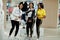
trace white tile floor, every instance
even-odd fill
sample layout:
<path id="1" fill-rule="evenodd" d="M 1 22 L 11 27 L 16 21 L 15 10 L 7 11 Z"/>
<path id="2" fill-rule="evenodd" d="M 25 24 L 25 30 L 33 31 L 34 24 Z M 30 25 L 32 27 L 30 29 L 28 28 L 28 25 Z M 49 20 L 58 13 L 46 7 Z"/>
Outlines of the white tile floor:
<path id="1" fill-rule="evenodd" d="M 12 35 L 9 39 L 8 35 L 11 27 L 11 24 L 7 23 L 7 25 L 5 31 L 2 25 L 0 28 L 0 40 L 30 40 L 28 39 L 27 39 L 26 34 L 26 30 L 21 28 L 20 28 L 18 33 L 17 38 L 14 38 L 14 34 L 15 30 L 14 31 L 12 34 Z M 38 40 L 60 40 L 60 28 L 40 28 L 40 39 Z M 36 36 L 36 29 L 34 25 L 34 31 L 33 35 L 32 40 L 36 40 L 37 39 Z M 21 27 L 21 26 L 20 25 L 20 27 Z"/>

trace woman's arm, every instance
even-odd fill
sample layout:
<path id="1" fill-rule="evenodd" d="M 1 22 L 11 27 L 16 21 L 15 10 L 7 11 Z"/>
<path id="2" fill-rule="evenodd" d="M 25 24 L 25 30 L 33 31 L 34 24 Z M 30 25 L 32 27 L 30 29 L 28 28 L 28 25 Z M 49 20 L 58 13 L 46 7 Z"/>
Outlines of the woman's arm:
<path id="1" fill-rule="evenodd" d="M 46 11 L 44 9 L 43 14 L 43 18 L 46 18 Z"/>

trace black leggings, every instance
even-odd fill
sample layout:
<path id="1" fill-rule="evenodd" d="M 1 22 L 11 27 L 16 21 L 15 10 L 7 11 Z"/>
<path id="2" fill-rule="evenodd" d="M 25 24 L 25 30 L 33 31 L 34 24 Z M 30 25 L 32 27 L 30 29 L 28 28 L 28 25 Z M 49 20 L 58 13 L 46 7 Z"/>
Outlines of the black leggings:
<path id="1" fill-rule="evenodd" d="M 37 38 L 39 38 L 40 34 L 40 27 L 38 27 L 42 24 L 42 20 L 37 18 L 36 22 L 36 26 Z"/>
<path id="2" fill-rule="evenodd" d="M 29 35 L 29 28 L 30 30 L 30 35 L 32 38 L 33 28 L 33 22 L 27 22 L 26 30 L 27 34 L 27 38 Z"/>
<path id="3" fill-rule="evenodd" d="M 12 27 L 10 31 L 9 36 L 11 35 L 16 25 L 16 29 L 14 37 L 15 36 L 16 36 L 18 32 L 19 28 L 19 21 L 17 21 L 11 20 Z"/>

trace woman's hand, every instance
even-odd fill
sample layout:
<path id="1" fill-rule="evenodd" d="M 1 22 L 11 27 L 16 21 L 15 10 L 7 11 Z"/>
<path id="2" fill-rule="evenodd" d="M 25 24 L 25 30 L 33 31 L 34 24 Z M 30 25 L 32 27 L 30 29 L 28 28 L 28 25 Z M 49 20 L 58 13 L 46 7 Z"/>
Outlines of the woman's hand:
<path id="1" fill-rule="evenodd" d="M 17 20 L 21 18 L 22 17 L 18 16 L 20 17 L 16 16 L 15 20 Z"/>
<path id="2" fill-rule="evenodd" d="M 17 17 L 20 18 L 21 18 L 21 16 Z"/>
<path id="3" fill-rule="evenodd" d="M 43 16 L 43 18 L 46 18 L 46 16 Z"/>
<path id="4" fill-rule="evenodd" d="M 33 22 L 30 20 L 28 20 L 28 22 Z"/>

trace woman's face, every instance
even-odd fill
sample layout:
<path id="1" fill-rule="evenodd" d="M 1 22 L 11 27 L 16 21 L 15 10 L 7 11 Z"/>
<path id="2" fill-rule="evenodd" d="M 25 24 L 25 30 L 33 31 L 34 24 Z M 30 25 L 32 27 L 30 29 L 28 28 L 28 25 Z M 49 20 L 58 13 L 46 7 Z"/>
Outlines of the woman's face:
<path id="1" fill-rule="evenodd" d="M 23 4 L 20 4 L 19 8 L 20 7 L 21 10 L 23 8 Z"/>
<path id="2" fill-rule="evenodd" d="M 38 6 L 39 10 L 41 8 L 39 3 Z"/>
<path id="3" fill-rule="evenodd" d="M 29 6 L 31 8 L 33 8 L 33 4 L 31 2 Z"/>

